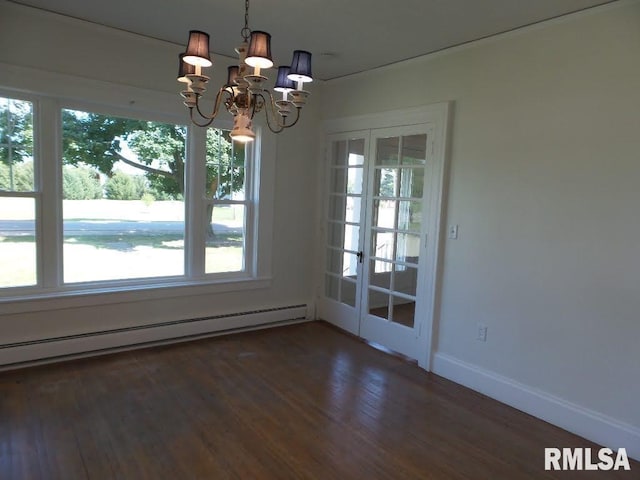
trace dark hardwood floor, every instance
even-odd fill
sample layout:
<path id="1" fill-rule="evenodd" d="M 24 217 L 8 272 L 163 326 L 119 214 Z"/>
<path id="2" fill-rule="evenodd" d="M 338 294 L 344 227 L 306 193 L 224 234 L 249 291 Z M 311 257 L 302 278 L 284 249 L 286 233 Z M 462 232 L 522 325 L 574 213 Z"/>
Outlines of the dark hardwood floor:
<path id="1" fill-rule="evenodd" d="M 434 375 L 426 373 L 413 364 L 381 352 L 320 322 L 310 323 L 0 373 L 0 479 L 337 479 L 574 479 L 640 478 L 640 465 L 634 461 L 631 472 L 544 472 L 544 447 L 594 447 L 589 442 Z"/>

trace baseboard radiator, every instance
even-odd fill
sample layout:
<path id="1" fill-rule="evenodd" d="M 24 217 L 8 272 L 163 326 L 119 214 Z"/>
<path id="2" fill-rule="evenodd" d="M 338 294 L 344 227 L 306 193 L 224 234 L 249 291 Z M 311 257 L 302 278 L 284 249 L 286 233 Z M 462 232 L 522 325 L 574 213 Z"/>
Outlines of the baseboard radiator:
<path id="1" fill-rule="evenodd" d="M 294 305 L 232 313 L 197 318 L 185 319 L 76 334 L 18 342 L 0 344 L 0 370 L 5 370 L 81 357 L 98 355 L 120 351 L 185 341 L 208 337 L 279 326 L 303 322 L 309 319 L 307 304 Z"/>

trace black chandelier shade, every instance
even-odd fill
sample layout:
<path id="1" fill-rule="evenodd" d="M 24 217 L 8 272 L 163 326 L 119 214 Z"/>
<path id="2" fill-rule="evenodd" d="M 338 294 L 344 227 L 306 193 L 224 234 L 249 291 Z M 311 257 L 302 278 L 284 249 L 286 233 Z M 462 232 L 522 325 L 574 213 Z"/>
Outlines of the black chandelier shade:
<path id="1" fill-rule="evenodd" d="M 278 73 L 276 81 L 274 88 L 275 91 L 284 92 L 290 91 L 295 89 L 295 84 L 288 76 L 290 72 L 290 66 L 280 66 L 278 69 Z"/>
<path id="2" fill-rule="evenodd" d="M 252 31 L 250 37 L 247 55 L 245 63 L 250 66 L 262 68 L 270 68 L 273 64 L 271 53 L 271 36 L 269 33 L 262 31 Z"/>
<path id="3" fill-rule="evenodd" d="M 312 54 L 310 52 L 302 50 L 294 50 L 290 72 L 288 78 L 296 82 L 312 82 L 311 61 Z"/>
<path id="4" fill-rule="evenodd" d="M 178 54 L 179 60 L 179 64 L 178 75 L 177 79 L 179 82 L 188 83 L 189 79 L 185 75 L 191 74 L 195 74 L 195 66 L 184 61 L 185 53 Z"/>
<path id="5" fill-rule="evenodd" d="M 204 67 L 210 67 L 212 64 L 209 54 L 209 35 L 208 33 L 196 30 L 191 30 L 190 33 L 186 53 L 185 51 L 184 61 L 193 65 Z"/>

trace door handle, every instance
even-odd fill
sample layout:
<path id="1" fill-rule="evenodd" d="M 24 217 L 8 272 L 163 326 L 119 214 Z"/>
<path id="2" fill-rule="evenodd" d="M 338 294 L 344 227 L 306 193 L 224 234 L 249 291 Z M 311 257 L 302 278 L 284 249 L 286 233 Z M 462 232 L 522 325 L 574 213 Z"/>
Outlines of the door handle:
<path id="1" fill-rule="evenodd" d="M 364 257 L 363 251 L 358 251 L 356 255 L 357 255 L 359 263 L 362 263 L 363 261 L 363 255 Z"/>

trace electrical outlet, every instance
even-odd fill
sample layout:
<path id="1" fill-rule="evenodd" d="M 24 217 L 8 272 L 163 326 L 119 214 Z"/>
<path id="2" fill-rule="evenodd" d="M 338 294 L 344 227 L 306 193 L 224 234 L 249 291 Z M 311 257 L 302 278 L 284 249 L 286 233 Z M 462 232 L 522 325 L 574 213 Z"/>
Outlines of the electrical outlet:
<path id="1" fill-rule="evenodd" d="M 488 328 L 486 325 L 482 324 L 478 324 L 477 329 L 477 340 L 480 341 L 486 342 L 487 340 L 487 332 Z"/>

